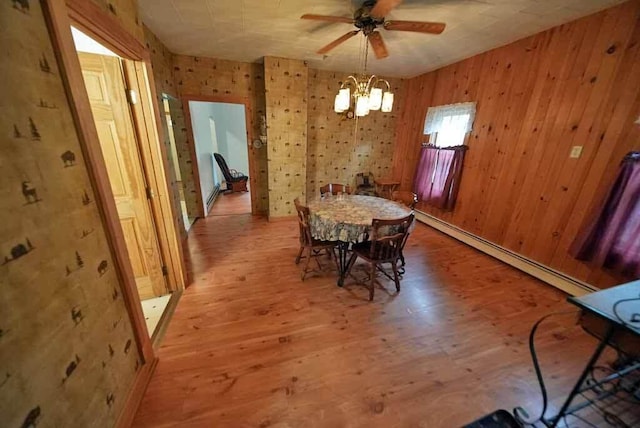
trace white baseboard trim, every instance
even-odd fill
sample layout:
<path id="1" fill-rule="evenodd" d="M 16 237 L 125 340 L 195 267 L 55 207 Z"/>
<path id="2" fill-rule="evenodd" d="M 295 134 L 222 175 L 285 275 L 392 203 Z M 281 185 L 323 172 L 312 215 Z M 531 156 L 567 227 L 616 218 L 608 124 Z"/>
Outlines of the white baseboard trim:
<path id="1" fill-rule="evenodd" d="M 508 264 L 565 292 L 573 296 L 581 296 L 598 290 L 598 289 L 586 283 L 571 277 L 527 258 L 448 223 L 426 213 L 415 210 L 417 220 L 446 234 L 476 249 Z"/>
<path id="2" fill-rule="evenodd" d="M 220 185 L 216 184 L 213 189 L 211 193 L 207 199 L 206 206 L 206 211 L 207 215 L 208 215 L 216 199 L 220 192 Z"/>

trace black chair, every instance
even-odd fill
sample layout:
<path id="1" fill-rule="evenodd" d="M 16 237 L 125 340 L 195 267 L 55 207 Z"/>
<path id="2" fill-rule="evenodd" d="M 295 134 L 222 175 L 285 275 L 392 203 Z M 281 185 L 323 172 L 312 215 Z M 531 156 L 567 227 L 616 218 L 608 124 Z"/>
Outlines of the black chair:
<path id="1" fill-rule="evenodd" d="M 247 185 L 248 177 L 242 173 L 239 172 L 234 169 L 230 169 L 227 164 L 223 156 L 218 153 L 214 153 L 214 157 L 224 176 L 227 187 L 226 191 L 237 192 L 243 191 L 247 192 L 248 190 Z"/>
<path id="2" fill-rule="evenodd" d="M 373 300 L 376 274 L 376 270 L 378 270 L 394 281 L 397 291 L 400 292 L 400 276 L 398 270 L 398 264 L 400 257 L 400 251 L 408 236 L 410 227 L 414 219 L 413 213 L 406 217 L 396 220 L 387 220 L 373 219 L 370 240 L 352 245 L 353 252 L 347 267 L 347 276 L 349 274 L 354 265 L 357 258 L 361 258 L 370 265 L 369 276 L 370 282 L 368 286 L 369 292 L 369 300 Z M 386 263 L 390 264 L 393 272 L 393 278 L 384 270 L 382 265 Z"/>
<path id="3" fill-rule="evenodd" d="M 358 173 L 356 176 L 356 189 L 355 194 L 360 195 L 372 196 L 376 196 L 373 173 L 369 172 L 370 173 Z"/>

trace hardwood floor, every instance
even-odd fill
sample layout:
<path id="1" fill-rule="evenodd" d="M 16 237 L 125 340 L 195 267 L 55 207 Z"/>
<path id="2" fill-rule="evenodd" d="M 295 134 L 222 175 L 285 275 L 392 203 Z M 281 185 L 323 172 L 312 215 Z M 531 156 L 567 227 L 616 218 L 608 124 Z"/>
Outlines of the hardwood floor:
<path id="1" fill-rule="evenodd" d="M 209 217 L 195 223 L 188 242 L 194 282 L 184 293 L 158 352 L 160 361 L 136 416 L 134 427 L 178 426 L 183 427 L 349 427 L 353 426 L 386 427 L 398 426 L 453 427 L 468 423 L 496 409 L 523 405 L 534 414 L 540 407 L 540 399 L 527 348 L 528 331 L 538 318 L 553 311 L 574 311 L 561 292 L 419 223 L 406 246 L 407 271 L 399 295 L 387 280 L 369 303 L 367 289 L 349 280 L 343 289 L 336 286 L 334 273 L 318 274 L 301 283 L 295 259 L 298 248 L 297 224 L 292 221 L 270 222 L 247 215 Z M 574 314 L 555 317 L 542 327 L 537 346 L 552 398 L 566 395 L 595 342 L 576 326 Z"/>
<path id="2" fill-rule="evenodd" d="M 251 213 L 251 198 L 249 192 L 236 192 L 232 193 L 220 193 L 217 197 L 209 213 L 209 216 L 229 215 L 244 214 Z"/>

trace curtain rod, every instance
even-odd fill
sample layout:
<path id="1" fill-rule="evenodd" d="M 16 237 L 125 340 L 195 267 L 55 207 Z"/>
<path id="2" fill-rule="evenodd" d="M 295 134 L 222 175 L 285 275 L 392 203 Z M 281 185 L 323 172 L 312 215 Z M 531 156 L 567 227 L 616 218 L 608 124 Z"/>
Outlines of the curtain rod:
<path id="1" fill-rule="evenodd" d="M 432 144 L 426 143 L 422 143 L 422 148 L 430 148 L 440 150 L 453 150 L 462 151 L 467 150 L 470 148 L 466 145 L 462 145 L 445 147 L 438 147 Z"/>

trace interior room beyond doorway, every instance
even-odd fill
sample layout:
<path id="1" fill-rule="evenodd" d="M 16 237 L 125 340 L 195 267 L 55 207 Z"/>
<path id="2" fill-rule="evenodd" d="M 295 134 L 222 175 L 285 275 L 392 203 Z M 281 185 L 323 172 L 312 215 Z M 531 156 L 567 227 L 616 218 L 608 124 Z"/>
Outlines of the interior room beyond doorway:
<path id="1" fill-rule="evenodd" d="M 251 195 L 247 180 L 247 191 L 238 190 L 238 186 L 232 186 L 229 180 L 229 173 L 247 176 L 249 171 L 249 159 L 245 104 L 218 102 L 188 101 L 195 144 L 195 150 L 197 159 L 204 212 L 212 215 L 251 214 Z M 221 156 L 229 171 L 223 170 L 214 157 L 215 152 Z"/>

